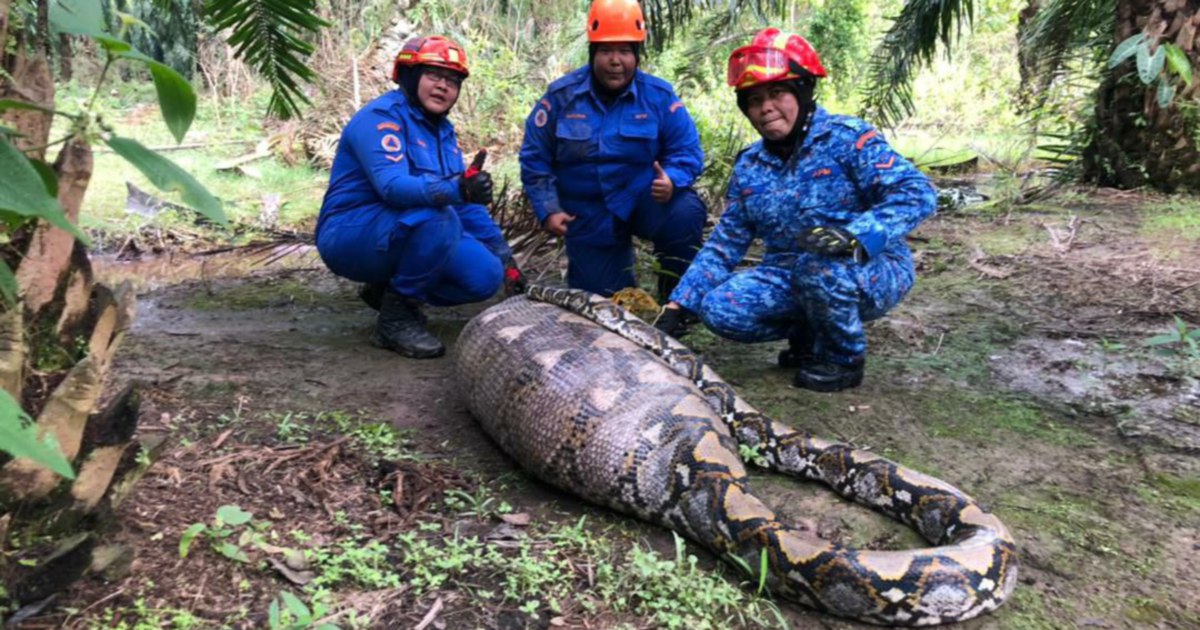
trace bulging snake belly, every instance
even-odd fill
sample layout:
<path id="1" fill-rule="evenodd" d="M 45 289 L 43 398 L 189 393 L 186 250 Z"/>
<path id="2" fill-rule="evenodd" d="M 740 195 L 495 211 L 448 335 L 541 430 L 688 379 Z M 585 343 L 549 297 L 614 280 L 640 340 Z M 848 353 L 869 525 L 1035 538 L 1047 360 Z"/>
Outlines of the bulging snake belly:
<path id="1" fill-rule="evenodd" d="M 916 626 L 962 621 L 997 608 L 1016 586 L 1018 564 L 1013 541 L 1001 522 L 952 485 L 847 445 L 824 440 L 769 419 L 749 405 L 691 350 L 604 299 L 586 292 L 533 286 L 525 296 L 509 299 L 481 313 L 467 325 L 457 343 L 455 368 L 458 388 L 470 412 L 502 449 L 544 481 L 593 502 L 671 528 L 724 557 L 737 556 L 755 573 L 766 555 L 766 584 L 778 595 L 830 613 L 876 624 Z M 746 471 L 737 451 L 740 443 L 756 449 L 773 470 L 824 483 L 843 496 L 910 525 L 934 546 L 924 549 L 897 551 L 862 550 L 834 544 L 784 523 L 748 489 Z"/>

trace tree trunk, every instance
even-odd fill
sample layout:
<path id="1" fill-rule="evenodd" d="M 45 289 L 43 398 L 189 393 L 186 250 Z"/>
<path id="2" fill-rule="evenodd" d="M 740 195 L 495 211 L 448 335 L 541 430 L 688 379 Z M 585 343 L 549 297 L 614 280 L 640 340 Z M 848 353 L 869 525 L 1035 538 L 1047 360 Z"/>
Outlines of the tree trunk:
<path id="1" fill-rule="evenodd" d="M 13 80 L 6 80 L 4 75 L 0 74 L 0 98 L 11 98 L 37 104 L 48 108 L 54 106 L 54 89 L 53 76 L 46 58 L 41 55 L 28 56 L 23 47 L 18 47 L 16 52 L 9 61 L 8 71 Z M 53 115 L 41 111 L 12 109 L 0 116 L 1 121 L 18 130 L 24 136 L 13 139 L 14 145 L 35 159 L 43 159 L 45 155 L 45 146 L 48 141 Z"/>
<path id="2" fill-rule="evenodd" d="M 8 18 L 12 0 L 0 0 L 0 44 L 7 43 L 7 38 Z M 0 45 L 0 68 L 5 68 L 6 45 Z"/>
<path id="3" fill-rule="evenodd" d="M 1018 14 L 1017 37 L 1017 56 L 1021 90 L 1019 96 L 1021 108 L 1027 108 L 1034 100 L 1034 95 L 1041 92 L 1044 88 L 1043 82 L 1035 80 L 1038 75 L 1038 61 L 1022 44 L 1030 24 L 1040 11 L 1040 0 L 1028 0 L 1026 7 Z"/>
<path id="4" fill-rule="evenodd" d="M 59 56 L 59 79 L 63 81 L 71 81 L 73 74 L 73 42 L 71 36 L 65 33 L 59 34 L 59 44 L 58 48 Z"/>
<path id="5" fill-rule="evenodd" d="M 38 319 L 45 317 L 57 319 L 61 308 L 55 308 L 56 297 L 63 298 L 68 274 L 74 266 L 76 272 L 91 276 L 90 264 L 85 256 L 72 256 L 72 251 L 77 245 L 73 237 L 64 231 L 44 223 L 37 228 L 16 274 L 29 322 L 36 328 Z M 77 223 L 84 195 L 92 174 L 93 164 L 92 152 L 85 138 L 76 138 L 69 141 L 60 153 L 54 165 L 59 183 L 58 199 L 71 223 Z M 82 295 L 89 295 L 92 289 L 88 285 Z"/>
<path id="6" fill-rule="evenodd" d="M 1186 115 L 1180 103 L 1189 103 L 1194 110 L 1200 83 L 1194 79 L 1190 88 L 1180 90 L 1167 108 L 1159 107 L 1156 96 L 1157 84 L 1147 87 L 1137 77 L 1134 61 L 1130 60 L 1115 69 L 1101 85 L 1096 96 L 1095 135 L 1084 156 L 1085 176 L 1098 183 L 1124 188 L 1148 186 L 1167 192 L 1182 191 L 1200 192 L 1200 147 L 1197 142 L 1200 122 Z M 1118 0 L 1114 44 L 1143 32 L 1159 43 L 1174 43 L 1189 56 L 1195 77 L 1195 69 L 1200 66 L 1200 0 Z"/>
<path id="7" fill-rule="evenodd" d="M 0 561 L 0 611 L 27 604 L 17 615 L 36 614 L 50 597 L 94 566 L 96 545 L 111 521 L 112 508 L 128 493 L 146 466 L 142 447 L 133 437 L 138 418 L 138 396 L 128 387 L 117 397 L 105 396 L 113 355 L 133 317 L 133 291 L 126 286 L 114 291 L 95 283 L 86 249 L 66 233 L 43 222 L 23 227 L 11 236 L 2 253 L 14 269 L 22 304 L 13 309 L 0 306 L 0 386 L 21 401 L 42 434 L 52 434 L 78 474 L 71 484 L 31 460 L 0 454 Z M 7 18 L 12 0 L 0 0 L 0 89 L 0 96 L 55 107 L 55 83 L 50 64 L 46 0 L 38 1 L 36 46 L 28 46 L 7 33 Z M 93 155 L 85 133 L 66 141 L 52 166 L 58 181 L 58 200 L 70 221 L 78 223 L 82 202 L 93 172 Z M 51 127 L 50 116 L 40 111 L 8 110 L 1 120 L 23 135 L 12 141 L 31 158 L 44 160 Z M 7 549 L 4 544 L 9 531 L 25 540 L 50 541 L 54 544 Z M 47 365 L 35 357 L 63 357 L 57 364 Z"/>

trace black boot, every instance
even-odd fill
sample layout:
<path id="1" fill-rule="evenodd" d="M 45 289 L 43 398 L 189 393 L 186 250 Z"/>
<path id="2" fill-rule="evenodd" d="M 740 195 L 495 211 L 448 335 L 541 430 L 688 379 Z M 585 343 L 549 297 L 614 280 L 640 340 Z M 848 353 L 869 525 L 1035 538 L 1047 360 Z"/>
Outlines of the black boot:
<path id="1" fill-rule="evenodd" d="M 798 371 L 793 382 L 796 387 L 819 392 L 835 392 L 859 386 L 863 379 L 864 371 L 863 362 L 848 366 L 827 362 L 820 362 L 801 367 Z"/>
<path id="2" fill-rule="evenodd" d="M 788 348 L 781 351 L 778 356 L 778 365 L 783 368 L 795 369 L 811 365 L 817 362 L 813 350 L 815 341 L 810 329 L 804 323 L 798 323 L 793 327 L 788 339 Z"/>
<path id="3" fill-rule="evenodd" d="M 375 346 L 391 350 L 411 358 L 433 358 L 442 356 L 445 352 L 445 346 L 425 328 L 419 303 L 388 290 L 384 292 L 381 301 L 381 306 L 372 342 Z"/>
<path id="4" fill-rule="evenodd" d="M 676 276 L 671 276 L 659 273 L 657 281 L 657 299 L 660 305 L 666 305 L 670 300 L 670 295 L 679 283 L 680 278 Z"/>
<path id="5" fill-rule="evenodd" d="M 369 283 L 361 285 L 358 295 L 369 307 L 376 311 L 380 311 L 383 296 L 387 288 L 387 284 L 381 283 L 374 284 Z"/>
<path id="6" fill-rule="evenodd" d="M 373 284 L 367 283 L 361 286 L 358 295 L 369 307 L 376 311 L 380 310 L 384 294 L 388 291 L 388 285 L 385 283 L 377 283 Z M 427 325 L 428 319 L 424 312 L 418 308 L 419 321 L 423 325 Z"/>

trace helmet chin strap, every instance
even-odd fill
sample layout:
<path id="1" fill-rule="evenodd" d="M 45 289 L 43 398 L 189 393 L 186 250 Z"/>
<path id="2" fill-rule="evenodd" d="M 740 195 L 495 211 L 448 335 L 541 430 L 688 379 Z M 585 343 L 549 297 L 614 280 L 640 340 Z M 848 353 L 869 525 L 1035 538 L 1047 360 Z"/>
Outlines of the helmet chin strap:
<path id="1" fill-rule="evenodd" d="M 409 103 L 416 105 L 426 117 L 431 121 L 435 121 L 448 114 L 448 111 L 442 114 L 435 114 L 427 110 L 420 100 L 418 94 L 418 86 L 424 70 L 424 66 L 414 66 L 412 67 L 402 68 L 399 73 L 399 79 L 398 83 L 400 88 L 404 93 Z"/>
<path id="2" fill-rule="evenodd" d="M 815 81 L 794 79 L 781 83 L 790 89 L 798 101 L 799 109 L 796 121 L 788 135 L 777 141 L 763 139 L 763 146 L 769 152 L 786 161 L 789 167 L 797 159 L 796 157 L 808 134 L 816 107 L 814 95 Z"/>
<path id="3" fill-rule="evenodd" d="M 597 43 L 590 43 L 588 64 L 590 79 L 592 85 L 596 93 L 606 105 L 611 105 L 628 88 L 628 84 L 617 90 L 612 90 L 603 85 L 595 76 L 594 63 L 599 46 Z M 641 43 L 633 43 L 633 50 L 635 58 L 635 69 L 640 67 L 641 49 Z"/>

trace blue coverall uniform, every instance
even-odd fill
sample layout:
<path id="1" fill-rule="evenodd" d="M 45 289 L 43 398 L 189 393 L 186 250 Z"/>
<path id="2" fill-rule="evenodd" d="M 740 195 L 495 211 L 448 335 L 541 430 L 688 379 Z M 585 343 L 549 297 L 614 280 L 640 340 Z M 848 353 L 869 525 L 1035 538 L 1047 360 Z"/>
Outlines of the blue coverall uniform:
<path id="1" fill-rule="evenodd" d="M 627 89 L 608 104 L 595 91 L 589 67 L 582 67 L 555 81 L 527 118 L 520 158 L 522 183 L 540 224 L 552 213 L 565 212 L 576 217 L 565 234 L 569 285 L 604 295 L 635 285 L 632 234 L 652 241 L 663 270 L 680 277 L 700 247 L 707 210 L 692 186 L 703 170 L 703 153 L 693 120 L 668 82 L 638 70 Z M 674 195 L 665 205 L 655 202 L 649 193 L 657 160 L 674 184 Z"/>
<path id="2" fill-rule="evenodd" d="M 465 165 L 452 124 L 444 117 L 429 117 L 399 89 L 380 96 L 356 113 L 344 128 L 333 163 L 330 182 L 317 222 L 316 239 L 319 254 L 332 272 L 352 280 L 367 283 L 386 283 L 398 294 L 440 307 L 485 300 L 496 292 L 503 280 L 503 262 L 511 257 L 511 250 L 484 205 L 465 203 L 458 184 Z"/>
<path id="3" fill-rule="evenodd" d="M 797 335 L 797 327 L 807 327 L 816 360 L 851 366 L 865 360 L 867 342 L 862 323 L 879 317 L 895 306 L 914 285 L 914 264 L 904 236 L 936 211 L 936 194 L 927 177 L 891 148 L 876 130 L 858 118 L 830 114 L 817 106 L 806 139 L 788 163 L 765 150 L 760 140 L 742 153 L 735 165 L 727 195 L 727 208 L 718 225 L 670 298 L 699 315 L 707 326 L 721 336 L 744 342 L 771 341 Z M 855 236 L 866 252 L 866 262 L 803 252 L 796 244 L 800 233 L 817 226 L 841 227 Z M 764 262 L 748 270 L 733 272 L 756 237 L 764 241 Z"/>

